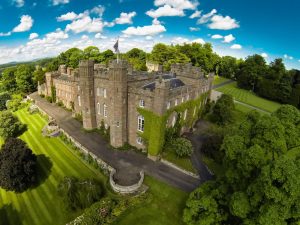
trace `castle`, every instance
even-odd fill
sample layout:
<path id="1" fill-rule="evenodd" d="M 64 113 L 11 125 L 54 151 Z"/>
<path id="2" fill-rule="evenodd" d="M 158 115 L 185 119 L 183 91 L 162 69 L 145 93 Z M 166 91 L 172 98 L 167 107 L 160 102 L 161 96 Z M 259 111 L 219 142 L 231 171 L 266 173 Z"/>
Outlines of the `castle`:
<path id="1" fill-rule="evenodd" d="M 151 65 L 150 72 L 144 72 L 134 71 L 131 66 L 124 60 L 112 60 L 108 66 L 97 64 L 90 60 L 84 60 L 79 63 L 79 69 L 67 68 L 64 64 L 59 67 L 58 71 L 46 73 L 46 83 L 39 86 L 39 93 L 48 96 L 56 95 L 56 101 L 73 110 L 73 114 L 81 114 L 84 128 L 89 129 L 99 128 L 103 124 L 110 133 L 110 144 L 114 147 L 119 147 L 127 143 L 140 149 L 146 150 L 150 145 L 156 141 L 150 139 L 156 139 L 155 135 L 149 135 L 149 130 L 158 128 L 148 126 L 148 131 L 146 131 L 147 125 L 155 121 L 148 121 L 142 112 L 148 112 L 157 117 L 154 118 L 162 118 L 166 115 L 168 115 L 162 127 L 173 127 L 180 113 L 182 121 L 190 121 L 195 122 L 209 95 L 212 86 L 213 74 L 205 75 L 200 67 L 195 67 L 190 64 L 175 64 L 171 66 L 170 72 L 157 71 L 160 67 Z M 155 157 L 161 149 L 157 149 L 155 153 L 147 152 L 150 157 Z M 164 136 L 164 133 L 160 133 L 155 131 L 156 135 Z M 183 123 L 183 129 L 189 127 Z M 158 144 L 155 148 L 162 148 Z"/>

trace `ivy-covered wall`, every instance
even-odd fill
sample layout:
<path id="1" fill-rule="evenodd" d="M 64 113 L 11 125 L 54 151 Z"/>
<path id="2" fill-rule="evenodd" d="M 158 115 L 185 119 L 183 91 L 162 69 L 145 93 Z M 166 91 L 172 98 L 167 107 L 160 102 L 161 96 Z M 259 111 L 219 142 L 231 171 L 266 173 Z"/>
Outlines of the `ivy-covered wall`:
<path id="1" fill-rule="evenodd" d="M 148 154 L 152 156 L 157 156 L 161 151 L 164 145 L 165 137 L 165 132 L 167 127 L 166 124 L 169 117 L 174 112 L 181 114 L 180 121 L 181 126 L 192 127 L 195 121 L 200 118 L 202 111 L 204 107 L 204 101 L 209 96 L 209 92 L 203 94 L 196 99 L 187 101 L 177 106 L 170 108 L 164 115 L 160 116 L 150 111 L 143 108 L 138 108 L 138 112 L 145 118 L 144 132 L 138 132 L 138 135 L 142 137 L 145 141 L 148 149 Z M 183 115 L 185 110 L 187 110 L 187 115 L 185 120 Z M 196 107 L 195 116 L 194 114 L 194 110 Z M 201 102 L 201 108 L 199 106 Z"/>

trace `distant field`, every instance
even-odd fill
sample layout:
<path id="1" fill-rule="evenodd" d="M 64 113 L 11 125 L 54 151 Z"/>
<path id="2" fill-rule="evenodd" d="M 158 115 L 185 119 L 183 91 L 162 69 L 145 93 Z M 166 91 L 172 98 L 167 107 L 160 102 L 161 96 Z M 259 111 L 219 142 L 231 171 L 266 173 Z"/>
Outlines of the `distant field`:
<path id="1" fill-rule="evenodd" d="M 28 131 L 21 136 L 21 137 L 29 146 L 38 157 L 41 172 L 45 174 L 49 173 L 49 176 L 38 187 L 26 191 L 20 194 L 17 194 L 0 189 L 0 224 L 11 225 L 60 225 L 65 224 L 80 214 L 80 211 L 75 214 L 65 213 L 57 195 L 56 188 L 61 179 L 65 176 L 74 176 L 78 178 L 94 178 L 101 181 L 105 181 L 106 179 L 101 173 L 91 168 L 84 163 L 74 154 L 67 147 L 59 138 L 46 138 L 41 135 L 41 130 L 46 122 L 40 115 L 36 114 L 32 115 L 28 114 L 26 110 L 22 109 L 16 113 L 20 120 L 28 125 Z"/>
<path id="2" fill-rule="evenodd" d="M 277 110 L 280 106 L 281 104 L 262 98 L 254 94 L 254 93 L 237 87 L 236 82 L 234 82 L 216 89 L 218 91 L 223 93 L 232 95 L 233 96 L 235 100 L 242 102 L 266 111 L 269 112 L 273 112 Z M 245 111 L 245 107 L 241 106 L 237 106 L 239 107 L 243 107 Z"/>
<path id="3" fill-rule="evenodd" d="M 214 78 L 213 85 L 217 85 L 223 83 L 227 81 L 229 81 L 229 79 L 218 76 L 214 76 Z"/>

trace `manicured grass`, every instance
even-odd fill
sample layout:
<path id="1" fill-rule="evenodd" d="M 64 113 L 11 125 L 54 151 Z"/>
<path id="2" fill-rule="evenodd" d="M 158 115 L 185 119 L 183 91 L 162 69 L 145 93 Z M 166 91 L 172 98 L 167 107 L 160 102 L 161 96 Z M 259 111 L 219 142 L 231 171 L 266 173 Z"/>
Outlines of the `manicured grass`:
<path id="1" fill-rule="evenodd" d="M 165 151 L 163 154 L 163 159 L 164 159 L 176 165 L 181 168 L 191 172 L 195 173 L 197 172 L 195 168 L 193 166 L 190 158 L 188 157 L 181 158 L 176 155 L 173 151 Z"/>
<path id="2" fill-rule="evenodd" d="M 56 187 L 63 177 L 68 176 L 74 176 L 78 178 L 94 178 L 104 183 L 106 179 L 100 172 L 88 166 L 82 161 L 58 138 L 46 138 L 41 135 L 41 131 L 46 122 L 39 114 L 30 115 L 24 108 L 16 113 L 20 120 L 28 125 L 28 131 L 24 133 L 21 137 L 28 145 L 38 157 L 38 161 L 40 166 L 40 173 L 47 175 L 39 186 L 22 193 L 18 194 L 0 189 L 0 218 L 1 222 L 5 221 L 4 224 L 45 225 L 58 225 L 65 224 L 78 216 L 82 212 L 77 212 L 72 214 L 65 212 L 56 191 Z"/>
<path id="3" fill-rule="evenodd" d="M 222 77 L 218 76 L 214 76 L 213 85 L 217 85 L 223 83 L 227 81 L 229 81 L 229 79 Z"/>
<path id="4" fill-rule="evenodd" d="M 221 87 L 216 90 L 219 91 L 223 93 L 232 95 L 233 96 L 235 100 L 242 102 L 266 111 L 269 112 L 273 112 L 277 110 L 280 106 L 281 104 L 262 98 L 258 96 L 254 93 L 243 89 L 238 88 L 236 82 L 226 85 Z"/>
<path id="5" fill-rule="evenodd" d="M 158 181 L 150 177 L 145 177 L 145 183 L 149 188 L 148 192 L 150 196 L 146 201 L 141 204 L 127 210 L 124 215 L 121 216 L 118 221 L 116 221 L 115 225 L 182 225 L 182 215 L 186 200 L 188 197 L 188 193 L 183 192 L 164 183 Z"/>

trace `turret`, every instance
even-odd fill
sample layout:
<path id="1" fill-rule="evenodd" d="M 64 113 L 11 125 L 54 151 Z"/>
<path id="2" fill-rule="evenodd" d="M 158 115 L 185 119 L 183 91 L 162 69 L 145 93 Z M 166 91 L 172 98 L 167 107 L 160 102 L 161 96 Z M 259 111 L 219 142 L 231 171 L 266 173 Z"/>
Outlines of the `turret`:
<path id="1" fill-rule="evenodd" d="M 80 103 L 82 107 L 83 128 L 88 129 L 92 129 L 97 127 L 96 121 L 96 117 L 94 96 L 94 62 L 91 60 L 84 60 L 79 62 L 79 77 L 80 93 L 79 91 L 80 97 Z"/>

